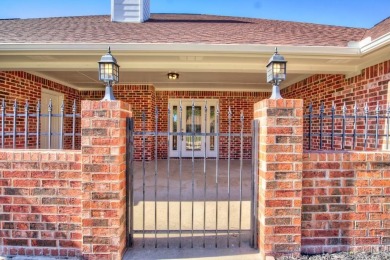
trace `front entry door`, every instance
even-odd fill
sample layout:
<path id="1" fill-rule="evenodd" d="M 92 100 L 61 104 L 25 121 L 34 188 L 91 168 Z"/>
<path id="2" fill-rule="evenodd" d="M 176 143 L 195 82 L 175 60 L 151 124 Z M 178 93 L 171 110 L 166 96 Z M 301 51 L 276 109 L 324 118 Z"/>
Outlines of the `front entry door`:
<path id="1" fill-rule="evenodd" d="M 171 132 L 179 134 L 179 135 L 172 135 L 170 142 L 170 157 L 179 157 L 181 152 L 181 157 L 205 157 L 216 157 L 216 153 L 214 145 L 215 141 L 215 136 L 209 136 L 215 133 L 216 116 L 216 112 L 218 104 L 218 100 L 213 99 L 205 100 L 187 100 L 189 99 L 179 100 L 174 99 L 169 100 L 171 113 L 170 118 L 170 126 Z M 180 131 L 183 132 L 183 136 L 180 136 Z"/>

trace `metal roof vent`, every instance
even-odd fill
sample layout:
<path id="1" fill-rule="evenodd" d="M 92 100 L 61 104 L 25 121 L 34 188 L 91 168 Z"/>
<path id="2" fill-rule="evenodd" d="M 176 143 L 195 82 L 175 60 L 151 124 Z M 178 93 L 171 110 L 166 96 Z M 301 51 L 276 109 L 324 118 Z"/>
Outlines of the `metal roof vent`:
<path id="1" fill-rule="evenodd" d="M 115 22 L 121 22 L 142 23 L 150 18 L 150 0 L 111 0 L 111 20 Z"/>

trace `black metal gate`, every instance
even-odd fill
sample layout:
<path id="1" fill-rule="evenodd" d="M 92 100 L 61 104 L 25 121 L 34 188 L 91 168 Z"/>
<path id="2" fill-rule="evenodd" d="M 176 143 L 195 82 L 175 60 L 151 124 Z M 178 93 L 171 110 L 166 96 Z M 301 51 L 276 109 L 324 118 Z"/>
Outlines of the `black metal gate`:
<path id="1" fill-rule="evenodd" d="M 240 115 L 239 132 L 232 132 L 232 118 L 230 107 L 227 117 L 227 131 L 223 133 L 219 131 L 220 127 L 220 115 L 218 106 L 216 110 L 215 127 L 212 131 L 196 131 L 195 120 L 195 102 L 192 102 L 191 131 L 184 132 L 181 127 L 171 130 L 171 120 L 183 121 L 181 103 L 176 115 L 172 115 L 168 107 L 167 131 L 158 132 L 159 111 L 156 107 L 154 131 L 146 131 L 146 115 L 142 112 L 141 129 L 134 129 L 134 119 L 128 118 L 127 123 L 127 206 L 128 247 L 178 248 L 209 247 L 235 247 L 248 246 L 256 248 L 257 234 L 257 184 L 258 132 L 259 126 L 258 121 L 252 121 L 252 133 L 244 133 L 244 118 L 242 110 Z M 201 140 L 206 147 L 206 137 L 212 137 L 216 152 L 216 156 L 208 159 L 205 151 L 201 158 L 195 155 L 195 140 Z M 185 138 L 190 142 L 189 146 L 192 151 L 192 157 L 183 157 L 181 141 Z M 252 159 L 244 159 L 244 138 L 250 142 Z M 175 138 L 178 145 L 178 156 L 173 159 L 170 155 L 169 148 Z M 224 159 L 220 159 L 220 152 L 221 138 L 228 150 L 224 152 Z M 239 156 L 231 157 L 233 143 L 236 149 L 239 144 Z M 159 159 L 161 149 L 167 149 L 165 159 Z M 148 149 L 153 149 L 154 158 L 148 160 Z"/>

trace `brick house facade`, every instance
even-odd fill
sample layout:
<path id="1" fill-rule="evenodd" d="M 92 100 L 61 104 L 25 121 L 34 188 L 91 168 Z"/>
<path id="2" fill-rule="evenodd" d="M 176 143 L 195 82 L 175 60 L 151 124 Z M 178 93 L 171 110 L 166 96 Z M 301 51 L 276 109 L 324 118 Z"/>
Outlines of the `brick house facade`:
<path id="1" fill-rule="evenodd" d="M 388 99 L 388 92 L 390 73 L 390 60 L 383 62 L 363 69 L 359 75 L 347 79 L 344 75 L 315 75 L 282 89 L 281 94 L 286 98 L 302 98 L 304 102 L 305 113 L 308 113 L 308 106 L 312 103 L 314 111 L 318 111 L 322 102 L 329 111 L 333 103 L 340 114 L 344 102 L 348 111 L 352 112 L 356 101 L 361 113 L 366 102 L 370 111 L 374 111 L 378 103 L 382 112 L 387 109 Z M 168 99 L 173 98 L 197 100 L 218 99 L 220 103 L 221 126 L 221 132 L 227 132 L 227 115 L 229 107 L 234 111 L 232 121 L 239 121 L 240 111 L 244 112 L 244 132 L 249 133 L 253 113 L 252 108 L 255 103 L 268 97 L 270 93 L 264 92 L 211 91 L 159 91 L 152 85 L 115 85 L 114 94 L 118 100 L 125 101 L 132 105 L 135 121 L 135 128 L 140 130 L 142 126 L 142 112 L 145 112 L 147 124 L 146 131 L 153 131 L 155 123 L 155 107 L 159 109 L 160 119 L 158 123 L 158 131 L 166 131 Z M 27 99 L 33 112 L 41 96 L 41 88 L 58 91 L 64 95 L 65 113 L 71 113 L 74 100 L 80 109 L 80 100 L 101 100 L 104 95 L 104 91 L 80 91 L 25 72 L 9 72 L 5 71 L 0 73 L 0 83 L 3 90 L 0 94 L 0 99 L 5 100 L 7 111 L 11 114 L 14 101 L 18 101 L 20 114 L 22 113 L 24 103 Z M 163 143 L 159 142 L 159 158 L 166 158 L 166 148 Z M 152 159 L 154 152 L 153 146 L 150 142 L 147 151 L 147 157 Z M 252 140 L 247 140 L 245 151 L 246 158 L 251 158 L 249 146 Z M 226 148 L 223 144 L 220 148 L 220 158 L 227 158 Z M 231 132 L 239 132 L 239 124 L 234 124 Z M 239 147 L 231 153 L 233 157 L 238 156 Z M 30 147 L 35 146 L 35 138 L 30 138 Z M 362 149 L 363 145 L 361 139 L 355 149 Z M 30 122 L 31 131 L 35 131 L 34 122 Z M 18 141 L 20 148 L 24 145 L 21 137 Z M 69 149 L 70 138 L 66 138 L 65 143 Z M 9 148 L 11 144 L 9 138 L 4 147 Z M 68 120 L 65 127 L 70 128 L 72 123 Z M 374 149 L 373 141 L 368 147 Z M 136 150 L 136 154 L 140 155 L 140 151 Z M 23 129 L 22 122 L 19 129 Z M 319 149 L 317 145 L 312 149 Z M 385 129 L 381 128 L 383 134 Z"/>

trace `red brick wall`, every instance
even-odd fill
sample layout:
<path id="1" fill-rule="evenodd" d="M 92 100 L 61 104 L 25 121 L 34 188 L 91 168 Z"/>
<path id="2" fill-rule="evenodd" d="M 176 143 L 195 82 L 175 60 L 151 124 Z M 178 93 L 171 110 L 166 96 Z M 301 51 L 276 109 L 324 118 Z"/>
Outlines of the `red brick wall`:
<path id="1" fill-rule="evenodd" d="M 19 108 L 17 113 L 24 113 L 24 107 L 26 100 L 29 102 L 30 109 L 30 113 L 35 113 L 38 100 L 41 100 L 41 92 L 43 88 L 59 92 L 64 94 L 64 103 L 65 113 L 69 114 L 72 113 L 72 106 L 75 99 L 79 113 L 80 109 L 79 91 L 52 81 L 21 71 L 0 71 L 0 102 L 4 99 L 7 107 L 6 112 L 9 113 L 13 113 L 13 105 L 16 99 Z M 71 118 L 65 118 L 64 125 L 65 126 L 64 131 L 68 133 L 72 132 L 72 122 Z M 36 118 L 30 118 L 29 123 L 29 131 L 33 133 L 36 132 Z M 17 123 L 17 132 L 24 132 L 24 119 L 20 118 Z M 7 116 L 5 131 L 12 131 L 12 118 Z M 17 138 L 16 147 L 24 147 L 24 137 L 22 136 Z M 64 137 L 64 146 L 69 149 L 71 146 L 71 137 Z M 36 137 L 29 137 L 29 147 L 36 147 Z M 5 141 L 5 148 L 12 148 L 12 138 L 7 138 Z M 80 146 L 80 139 L 77 137 L 77 150 Z M 77 132 L 80 132 L 79 124 L 77 124 Z"/>
<path id="2" fill-rule="evenodd" d="M 142 112 L 145 112 L 145 131 L 154 131 L 155 113 L 155 91 L 154 86 L 150 85 L 114 85 L 113 92 L 116 99 L 123 101 L 131 105 L 135 127 L 134 125 L 136 131 L 141 131 L 143 126 L 142 123 Z M 80 91 L 80 100 L 101 100 L 104 96 L 104 91 Z M 149 160 L 154 157 L 154 138 L 146 137 L 145 154 L 146 159 Z M 134 141 L 135 144 L 134 149 L 134 156 L 139 159 L 142 158 L 142 138 L 135 138 Z"/>
<path id="3" fill-rule="evenodd" d="M 81 219 L 81 197 L 82 193 L 81 184 L 81 158 L 80 151 L 34 151 L 0 150 L 0 255 L 27 255 L 68 256 L 80 256 L 82 244 Z"/>
<path id="4" fill-rule="evenodd" d="M 85 259 L 110 260 L 121 260 L 126 248 L 127 232 L 126 224 L 127 218 L 126 210 L 128 205 L 127 204 L 126 193 L 130 187 L 127 187 L 126 174 L 126 118 L 131 116 L 130 107 L 127 103 L 120 101 L 108 101 L 104 102 L 94 101 L 82 101 L 82 156 L 83 190 L 82 203 L 83 207 L 82 216 L 83 253 Z"/>
<path id="5" fill-rule="evenodd" d="M 357 102 L 358 110 L 359 115 L 363 115 L 363 109 L 366 102 L 371 115 L 375 115 L 375 109 L 378 101 L 383 116 L 387 107 L 388 83 L 390 80 L 390 60 L 380 63 L 362 70 L 361 74 L 347 79 L 344 75 L 337 75 L 321 74 L 312 76 L 308 78 L 281 90 L 283 98 L 300 98 L 304 100 L 304 108 L 307 108 L 312 102 L 314 114 L 319 114 L 319 108 L 322 101 L 325 105 L 325 110 L 328 116 L 331 112 L 332 101 L 336 106 L 336 114 L 342 114 L 341 109 L 345 101 L 347 108 L 347 114 L 352 114 L 355 102 Z M 363 120 L 359 120 L 357 134 L 364 134 Z M 356 149 L 360 150 L 363 149 L 363 139 L 361 136 L 356 142 Z M 369 133 L 374 134 L 375 130 L 374 126 L 375 120 L 371 119 L 369 122 Z M 324 129 L 330 133 L 331 120 L 329 119 L 324 121 Z M 319 138 L 312 138 L 313 149 L 319 149 Z M 374 138 L 370 138 L 367 148 L 371 150 L 375 148 Z M 351 118 L 347 123 L 347 132 L 352 133 L 353 123 Z M 330 137 L 323 139 L 325 149 L 330 149 Z M 319 121 L 314 119 L 313 131 L 319 132 Z M 347 138 L 346 143 L 346 149 L 352 149 L 352 138 Z M 339 149 L 341 145 L 341 138 L 336 138 L 336 149 Z M 336 120 L 336 129 L 342 129 L 341 120 Z M 308 123 L 305 119 L 305 132 L 308 132 Z M 385 121 L 381 120 L 380 124 L 384 127 Z M 384 129 L 382 128 L 382 135 Z M 305 146 L 307 149 L 307 142 Z"/>
<path id="6" fill-rule="evenodd" d="M 313 152 L 304 154 L 303 161 L 302 234 L 302 252 L 308 254 L 342 251 L 370 251 L 387 250 L 390 240 L 390 153 L 386 152 Z"/>
<path id="7" fill-rule="evenodd" d="M 254 107 L 254 116 L 259 121 L 260 127 L 259 133 L 258 194 L 258 242 L 262 260 L 269 256 L 278 257 L 284 255 L 290 255 L 299 256 L 301 249 L 301 217 L 302 195 L 302 129 L 303 121 L 302 100 L 288 100 L 284 99 L 274 100 L 267 99 L 256 103 Z"/>
<path id="8" fill-rule="evenodd" d="M 131 114 L 127 105 L 120 102 L 86 102 L 83 108 L 83 151 L 45 151 L 1 150 L 0 157 L 0 242 L 2 255 L 55 255 L 70 256 L 84 254 L 85 258 L 93 259 L 97 255 L 102 259 L 120 258 L 124 251 L 126 238 L 125 219 L 126 198 L 125 161 L 125 118 Z M 263 120 L 260 136 L 260 187 L 266 187 L 260 195 L 259 210 L 263 210 L 263 237 L 264 249 L 278 253 L 297 252 L 302 237 L 302 253 L 313 253 L 341 251 L 383 250 L 390 242 L 390 199 L 390 152 L 315 152 L 303 154 L 303 170 L 301 175 L 301 148 L 299 136 L 299 118 L 302 114 L 294 104 L 287 100 L 274 101 L 266 100 L 268 109 L 265 113 L 262 107 L 257 107 L 255 117 L 277 117 L 276 120 Z M 302 197 L 299 189 L 302 176 Z M 302 226 L 300 217 L 302 208 Z"/>
<path id="9" fill-rule="evenodd" d="M 126 190 L 126 118 L 131 116 L 129 105 L 123 102 L 104 102 L 82 101 L 82 151 L 16 150 L 0 150 L 0 256 L 16 255 L 81 256 L 85 259 L 111 260 L 116 259 L 121 259 L 126 247 L 127 230 L 126 225 L 126 211 L 127 205 Z"/>
<path id="10" fill-rule="evenodd" d="M 135 128 L 140 130 L 142 126 L 142 112 L 144 111 L 147 117 L 146 120 L 148 125 L 146 127 L 148 131 L 154 128 L 154 124 L 151 123 L 154 122 L 155 96 L 155 91 L 154 86 L 150 85 L 114 85 L 113 92 L 116 99 L 123 101 L 131 105 L 135 121 Z M 101 100 L 104 96 L 104 91 L 80 91 L 80 100 Z"/>

